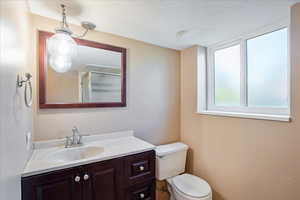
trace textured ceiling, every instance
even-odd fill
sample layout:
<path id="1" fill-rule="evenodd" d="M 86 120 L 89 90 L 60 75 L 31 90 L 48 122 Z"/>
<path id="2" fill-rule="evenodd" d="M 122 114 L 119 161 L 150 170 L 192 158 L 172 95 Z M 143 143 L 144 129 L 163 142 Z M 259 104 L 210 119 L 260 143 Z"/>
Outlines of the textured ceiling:
<path id="1" fill-rule="evenodd" d="M 190 46 L 196 44 L 207 46 L 249 32 L 254 31 L 258 28 L 273 24 L 279 21 L 287 20 L 289 16 L 289 7 L 300 0 L 28 0 L 30 9 L 32 13 L 51 18 L 60 19 L 60 9 L 59 4 L 62 2 L 67 5 L 68 21 L 71 23 L 78 24 L 82 21 L 91 21 L 97 25 L 97 30 L 114 34 L 166 47 L 177 49 L 182 49 Z"/>

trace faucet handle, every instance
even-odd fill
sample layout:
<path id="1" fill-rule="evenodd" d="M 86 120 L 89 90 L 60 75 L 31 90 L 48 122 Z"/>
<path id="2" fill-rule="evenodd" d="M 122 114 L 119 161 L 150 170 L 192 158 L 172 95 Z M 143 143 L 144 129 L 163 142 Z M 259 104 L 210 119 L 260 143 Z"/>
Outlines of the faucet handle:
<path id="1" fill-rule="evenodd" d="M 71 147 L 72 145 L 72 140 L 70 136 L 66 136 L 66 139 L 65 148 Z"/>
<path id="2" fill-rule="evenodd" d="M 75 132 L 79 132 L 78 128 L 77 128 L 75 125 L 72 129 L 73 134 Z"/>

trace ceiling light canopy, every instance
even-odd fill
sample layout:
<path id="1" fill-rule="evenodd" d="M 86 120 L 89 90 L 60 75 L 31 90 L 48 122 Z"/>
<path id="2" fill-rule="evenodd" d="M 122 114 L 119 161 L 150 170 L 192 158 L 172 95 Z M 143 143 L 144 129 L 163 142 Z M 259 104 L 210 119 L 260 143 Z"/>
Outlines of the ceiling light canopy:
<path id="1" fill-rule="evenodd" d="M 76 41 L 72 38 L 73 33 L 70 29 L 67 22 L 66 18 L 66 14 L 65 5 L 61 5 L 62 11 L 62 20 L 61 25 L 60 27 L 55 29 L 55 34 L 47 40 L 47 50 L 49 57 L 49 63 L 52 68 L 57 72 L 61 73 L 66 72 L 70 69 L 72 65 L 72 61 L 76 55 L 77 53 L 77 45 Z M 81 38 L 85 36 L 89 30 L 94 30 L 96 26 L 92 23 L 88 22 L 84 21 L 86 22 L 82 22 L 82 26 L 85 30 L 83 34 L 81 35 L 73 35 L 76 37 Z"/>

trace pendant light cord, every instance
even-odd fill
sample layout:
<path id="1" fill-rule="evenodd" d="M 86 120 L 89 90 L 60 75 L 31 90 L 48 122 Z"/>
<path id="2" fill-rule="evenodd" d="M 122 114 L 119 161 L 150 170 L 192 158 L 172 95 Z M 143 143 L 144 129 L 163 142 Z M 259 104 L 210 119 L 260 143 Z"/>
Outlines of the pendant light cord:
<path id="1" fill-rule="evenodd" d="M 61 4 L 62 12 L 62 27 L 65 28 L 69 28 L 69 27 L 66 20 L 66 10 L 65 5 Z"/>
<path id="2" fill-rule="evenodd" d="M 66 17 L 66 7 L 63 3 L 62 5 L 61 3 L 62 15 L 61 27 L 56 29 L 57 32 L 61 32 L 68 33 L 70 35 L 74 35 L 72 36 L 78 38 L 82 38 L 89 32 L 87 31 L 94 30 L 95 28 L 97 26 L 90 22 L 82 22 L 82 24 L 81 24 L 84 29 L 84 31 L 81 35 L 73 34 L 71 30 L 69 28 Z"/>

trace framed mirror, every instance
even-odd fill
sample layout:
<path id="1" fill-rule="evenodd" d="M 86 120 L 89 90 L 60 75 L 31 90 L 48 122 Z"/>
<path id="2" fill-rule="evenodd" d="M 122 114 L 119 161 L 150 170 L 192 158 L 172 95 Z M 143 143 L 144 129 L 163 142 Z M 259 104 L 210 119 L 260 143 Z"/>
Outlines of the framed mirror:
<path id="1" fill-rule="evenodd" d="M 74 38 L 77 44 L 77 55 L 72 61 L 71 69 L 66 72 L 60 73 L 55 71 L 51 66 L 51 64 L 47 50 L 47 39 L 51 37 L 54 33 L 39 31 L 39 107 L 43 109 L 46 108 L 79 108 L 102 107 L 126 107 L 126 49 L 124 48 L 114 46 L 86 40 Z"/>

